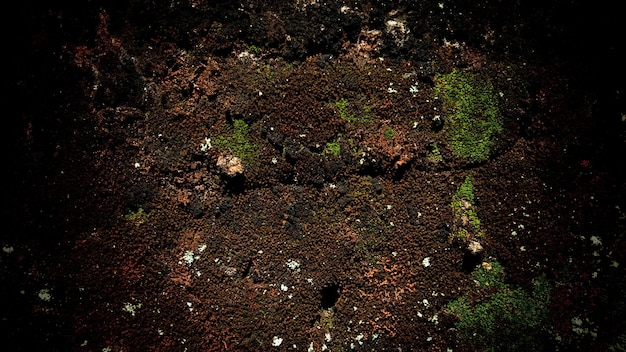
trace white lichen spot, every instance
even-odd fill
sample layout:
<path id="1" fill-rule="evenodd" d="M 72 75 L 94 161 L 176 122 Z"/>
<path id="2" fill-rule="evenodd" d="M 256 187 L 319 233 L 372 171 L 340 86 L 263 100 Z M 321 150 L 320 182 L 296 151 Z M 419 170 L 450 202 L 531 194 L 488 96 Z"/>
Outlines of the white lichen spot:
<path id="1" fill-rule="evenodd" d="M 41 289 L 38 293 L 38 297 L 42 300 L 47 302 L 51 300 L 52 298 L 52 297 L 48 289 Z"/>
<path id="2" fill-rule="evenodd" d="M 205 152 L 211 149 L 212 147 L 211 143 L 211 139 L 207 137 L 204 139 L 204 143 L 202 143 L 200 144 L 200 148 L 202 152 Z"/>
<path id="3" fill-rule="evenodd" d="M 423 259 L 422 264 L 425 267 L 429 267 L 431 265 L 430 261 L 430 257 L 427 257 Z"/>
<path id="4" fill-rule="evenodd" d="M 601 239 L 599 237 L 595 236 L 591 236 L 590 238 L 592 245 L 599 246 L 603 245 L 602 244 Z"/>
<path id="5" fill-rule="evenodd" d="M 299 272 L 300 270 L 300 263 L 292 259 L 290 259 L 286 264 L 287 267 L 291 270 L 295 272 Z"/>
<path id="6" fill-rule="evenodd" d="M 364 335 L 362 333 L 358 335 L 355 338 L 355 340 L 360 344 L 358 345 L 363 345 L 363 341 L 362 340 L 364 339 Z"/>
<path id="7" fill-rule="evenodd" d="M 325 341 L 327 342 L 331 342 L 332 338 L 330 333 L 326 332 L 328 333 L 325 333 Z"/>
<path id="8" fill-rule="evenodd" d="M 140 302 L 137 303 L 125 302 L 123 307 L 122 310 L 129 313 L 133 316 L 135 316 L 136 313 L 138 309 L 139 309 L 142 307 L 142 303 Z"/>
<path id="9" fill-rule="evenodd" d="M 281 291 L 285 292 L 288 291 L 288 286 L 287 286 L 283 284 L 281 284 L 280 287 Z"/>
<path id="10" fill-rule="evenodd" d="M 274 347 L 278 347 L 282 344 L 283 340 L 283 339 L 277 336 L 274 336 L 272 340 L 272 346 Z"/>
<path id="11" fill-rule="evenodd" d="M 195 259 L 193 251 L 192 251 L 189 250 L 185 251 L 182 257 L 183 260 L 189 265 L 191 265 Z"/>
<path id="12" fill-rule="evenodd" d="M 14 251 L 14 248 L 9 246 L 4 246 L 2 249 L 4 253 L 10 254 L 11 253 Z"/>

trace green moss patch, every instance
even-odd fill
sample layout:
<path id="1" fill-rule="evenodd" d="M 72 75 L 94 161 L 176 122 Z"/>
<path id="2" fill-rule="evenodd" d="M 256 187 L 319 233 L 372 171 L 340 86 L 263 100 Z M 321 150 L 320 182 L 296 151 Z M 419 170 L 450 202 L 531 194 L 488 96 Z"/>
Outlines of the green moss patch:
<path id="1" fill-rule="evenodd" d="M 521 288 L 512 286 L 504 282 L 504 269 L 498 262 L 485 263 L 473 273 L 472 278 L 478 283 L 478 287 L 448 304 L 445 311 L 456 316 L 459 320 L 455 323 L 460 339 L 476 351 L 544 351 L 548 345 L 549 338 L 548 334 L 550 325 L 549 310 L 551 288 L 545 277 L 541 276 L 533 281 L 533 292 L 528 292 Z"/>
<path id="2" fill-rule="evenodd" d="M 256 159 L 260 152 L 260 147 L 249 139 L 249 125 L 244 121 L 236 118 L 233 122 L 232 130 L 217 136 L 212 140 L 212 144 L 219 149 L 223 151 L 229 151 L 232 155 L 241 159 L 244 164 L 251 165 Z"/>
<path id="3" fill-rule="evenodd" d="M 503 130 L 500 112 L 498 106 L 497 97 L 492 84 L 489 80 L 479 75 L 469 72 L 455 69 L 452 73 L 436 75 L 435 80 L 434 94 L 442 99 L 444 111 L 447 115 L 445 131 L 447 138 L 452 147 L 454 154 L 472 163 L 481 162 L 489 158 L 495 134 Z"/>

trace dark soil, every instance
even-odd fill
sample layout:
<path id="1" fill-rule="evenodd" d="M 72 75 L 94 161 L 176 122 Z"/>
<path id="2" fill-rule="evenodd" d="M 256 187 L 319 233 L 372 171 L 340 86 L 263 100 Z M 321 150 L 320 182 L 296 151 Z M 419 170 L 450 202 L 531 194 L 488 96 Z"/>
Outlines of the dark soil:
<path id="1" fill-rule="evenodd" d="M 626 112 L 620 11 L 581 1 L 481 2 L 407 1 L 219 1 L 183 0 L 171 2 L 118 1 L 95 4 L 20 5 L 6 18 L 5 65 L 8 74 L 4 176 L 1 268 L 3 345 L 13 345 L 12 351 L 251 351 L 274 350 L 315 351 L 467 351 L 481 349 L 460 337 L 457 317 L 445 309 L 450 302 L 477 289 L 472 274 L 485 263 L 501 263 L 507 285 L 530 292 L 534 280 L 544 273 L 551 288 L 548 325 L 538 327 L 542 351 L 605 351 L 625 342 L 626 203 L 625 198 Z M 436 76 L 456 70 L 466 70 L 490 79 L 497 92 L 504 123 L 488 160 L 472 164 L 456 156 L 435 118 L 446 111 L 433 92 Z M 467 241 L 453 235 L 459 225 L 451 207 L 452 197 L 469 173 L 473 178 L 476 211 L 484 231 L 481 253 L 470 254 Z M 443 159 L 434 162 L 429 156 L 436 142 Z M 240 152 L 242 163 L 223 164 Z M 243 121 L 249 128 L 247 135 L 234 127 Z M 336 154 L 327 150 L 327 143 L 339 147 Z"/>

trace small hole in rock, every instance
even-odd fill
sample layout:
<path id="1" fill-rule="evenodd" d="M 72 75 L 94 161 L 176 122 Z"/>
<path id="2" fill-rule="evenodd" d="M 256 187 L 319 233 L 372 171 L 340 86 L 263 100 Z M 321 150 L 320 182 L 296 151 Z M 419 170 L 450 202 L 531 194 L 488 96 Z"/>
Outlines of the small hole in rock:
<path id="1" fill-rule="evenodd" d="M 473 271 L 478 265 L 481 261 L 481 255 L 479 254 L 474 254 L 470 252 L 466 252 L 463 257 L 463 261 L 462 268 L 465 273 L 469 273 Z"/>
<path id="2" fill-rule="evenodd" d="M 340 287 L 335 284 L 324 287 L 321 291 L 321 308 L 326 310 L 332 308 L 336 303 L 340 295 Z"/>

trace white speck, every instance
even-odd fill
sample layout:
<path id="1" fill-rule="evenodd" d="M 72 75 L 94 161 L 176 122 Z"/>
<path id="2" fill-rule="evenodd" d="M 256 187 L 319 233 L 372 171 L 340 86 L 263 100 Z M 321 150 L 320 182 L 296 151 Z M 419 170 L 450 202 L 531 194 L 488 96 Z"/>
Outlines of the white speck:
<path id="1" fill-rule="evenodd" d="M 135 168 L 140 168 L 141 167 L 140 163 L 136 162 L 134 165 Z"/>
<path id="2" fill-rule="evenodd" d="M 288 290 L 288 286 L 287 286 L 283 284 L 282 283 L 280 287 L 281 291 L 287 292 L 286 291 Z"/>
<path id="3" fill-rule="evenodd" d="M 527 251 L 526 250 L 525 246 L 521 246 L 520 249 L 520 251 L 525 252 L 523 251 Z"/>
<path id="4" fill-rule="evenodd" d="M 50 301 L 52 297 L 48 289 L 41 289 L 38 293 L 38 297 L 42 300 L 47 302 Z"/>
<path id="5" fill-rule="evenodd" d="M 619 267 L 619 263 L 618 262 L 614 260 L 615 261 L 612 261 L 611 265 L 612 267 L 617 268 Z"/>
<path id="6" fill-rule="evenodd" d="M 595 236 L 591 236 L 590 239 L 593 245 L 597 246 L 601 246 L 602 244 L 601 239 L 599 237 Z"/>
<path id="7" fill-rule="evenodd" d="M 13 247 L 4 246 L 2 249 L 4 253 L 10 254 L 11 253 L 15 250 L 14 249 Z"/>
<path id="8" fill-rule="evenodd" d="M 198 251 L 201 252 L 203 252 L 207 247 L 207 245 L 206 244 L 202 244 L 204 245 L 200 245 L 198 248 Z"/>
<path id="9" fill-rule="evenodd" d="M 194 256 L 194 252 L 189 250 L 187 252 L 186 250 L 182 258 L 188 265 L 192 264 L 195 259 Z"/>
<path id="10" fill-rule="evenodd" d="M 142 304 L 143 303 L 132 304 L 134 303 L 127 302 L 125 303 L 124 304 L 123 311 L 130 313 L 133 316 L 135 316 L 137 309 L 141 308 Z"/>
<path id="11" fill-rule="evenodd" d="M 424 305 L 425 306 L 427 307 L 429 304 L 428 300 L 426 299 L 425 298 L 422 302 Z"/>
<path id="12" fill-rule="evenodd" d="M 300 263 L 296 261 L 291 259 L 286 264 L 286 265 L 289 269 L 293 271 L 298 272 L 300 271 Z"/>
<path id="13" fill-rule="evenodd" d="M 360 345 L 364 344 L 363 343 L 362 339 L 363 341 L 364 335 L 362 334 L 360 334 L 356 336 L 355 339 L 359 344 Z"/>
<path id="14" fill-rule="evenodd" d="M 420 312 L 417 312 L 417 316 L 420 318 L 424 317 L 422 316 L 424 315 Z"/>
<path id="15" fill-rule="evenodd" d="M 429 267 L 431 265 L 430 261 L 430 257 L 427 257 L 423 259 L 422 264 L 425 267 Z"/>
<path id="16" fill-rule="evenodd" d="M 442 9 L 444 8 L 444 3 L 442 2 L 440 3 L 438 3 L 439 8 Z"/>
<path id="17" fill-rule="evenodd" d="M 202 142 L 200 146 L 202 152 L 205 152 L 211 149 L 212 147 L 211 143 L 211 139 L 207 137 L 206 137 L 203 144 Z"/>
<path id="18" fill-rule="evenodd" d="M 278 159 L 275 157 L 273 157 L 271 161 L 272 163 L 272 164 L 276 165 L 278 163 Z"/>
<path id="19" fill-rule="evenodd" d="M 277 336 L 274 336 L 272 342 L 272 346 L 277 347 L 281 345 L 283 341 L 283 339 Z"/>
<path id="20" fill-rule="evenodd" d="M 307 350 L 307 352 L 315 352 L 314 345 L 314 344 L 315 343 L 311 342 Z"/>
<path id="21" fill-rule="evenodd" d="M 598 274 L 597 272 L 593 272 L 591 276 L 593 277 L 591 278 L 595 278 L 593 279 L 597 278 Z"/>
<path id="22" fill-rule="evenodd" d="M 325 340 L 326 342 L 330 342 L 332 339 L 331 334 L 329 333 L 325 333 Z"/>

